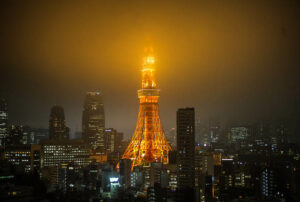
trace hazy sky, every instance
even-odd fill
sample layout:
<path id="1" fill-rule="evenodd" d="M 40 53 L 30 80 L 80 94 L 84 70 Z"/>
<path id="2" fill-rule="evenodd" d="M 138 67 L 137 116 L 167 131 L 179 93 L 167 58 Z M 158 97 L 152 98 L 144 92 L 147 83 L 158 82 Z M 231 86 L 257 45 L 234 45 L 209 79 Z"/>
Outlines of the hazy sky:
<path id="1" fill-rule="evenodd" d="M 0 1 L 0 76 L 0 96 L 8 98 L 10 122 L 28 124 L 37 127 L 48 127 L 50 108 L 55 104 L 63 106 L 65 110 L 67 125 L 71 127 L 72 132 L 81 130 L 82 107 L 86 91 L 97 90 L 103 92 L 107 127 L 113 127 L 129 136 L 134 131 L 138 110 L 137 90 L 140 86 L 140 72 L 144 47 L 152 45 L 156 54 L 158 86 L 161 90 L 160 105 L 161 118 L 165 129 L 175 127 L 176 111 L 179 107 L 194 106 L 203 120 L 215 117 L 225 120 L 289 119 L 299 121 L 300 105 L 300 83 L 299 79 L 300 53 L 300 9 L 298 1 L 230 1 L 197 3 L 190 1 L 82 1 L 58 2 L 50 1 L 33 2 L 27 1 Z"/>

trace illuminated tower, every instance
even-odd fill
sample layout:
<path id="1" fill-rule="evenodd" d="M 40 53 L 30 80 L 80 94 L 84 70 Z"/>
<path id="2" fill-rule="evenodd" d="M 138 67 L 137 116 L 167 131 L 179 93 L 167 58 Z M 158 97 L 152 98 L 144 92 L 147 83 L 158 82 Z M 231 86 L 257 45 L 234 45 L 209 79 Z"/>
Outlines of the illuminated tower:
<path id="1" fill-rule="evenodd" d="M 168 153 L 171 149 L 171 148 L 166 139 L 161 123 L 158 106 L 158 100 L 160 91 L 157 87 L 155 76 L 155 59 L 152 55 L 148 55 L 148 56 L 144 58 L 144 62 L 142 68 L 142 83 L 141 88 L 138 92 L 138 97 L 140 101 L 139 111 L 138 116 L 136 128 L 131 141 L 129 144 L 122 157 L 122 159 L 132 159 L 132 168 L 135 166 L 146 165 L 152 162 L 161 162 L 167 165 L 168 161 Z"/>

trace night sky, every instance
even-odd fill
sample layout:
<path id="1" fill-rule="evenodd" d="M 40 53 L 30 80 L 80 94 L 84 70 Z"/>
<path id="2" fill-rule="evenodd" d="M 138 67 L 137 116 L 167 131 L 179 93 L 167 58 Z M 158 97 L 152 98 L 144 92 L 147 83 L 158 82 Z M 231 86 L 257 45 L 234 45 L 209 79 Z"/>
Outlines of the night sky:
<path id="1" fill-rule="evenodd" d="M 96 90 L 103 92 L 107 127 L 113 127 L 130 137 L 135 128 L 138 110 L 137 91 L 140 87 L 140 71 L 145 47 L 152 46 L 156 55 L 158 85 L 161 90 L 160 111 L 164 129 L 175 127 L 176 121 L 176 110 L 180 107 L 195 107 L 198 115 L 202 120 L 219 117 L 223 122 L 234 121 L 271 120 L 284 119 L 300 125 L 299 119 L 300 107 L 300 5 L 298 1 L 233 1 L 196 3 L 172 0 L 168 1 L 80 1 L 60 2 L 0 1 L 0 96 L 8 99 L 9 109 L 9 122 L 19 124 L 27 124 L 34 127 L 48 127 L 50 109 L 54 104 L 64 106 L 67 124 L 72 132 L 81 131 L 81 119 L 85 92 Z"/>

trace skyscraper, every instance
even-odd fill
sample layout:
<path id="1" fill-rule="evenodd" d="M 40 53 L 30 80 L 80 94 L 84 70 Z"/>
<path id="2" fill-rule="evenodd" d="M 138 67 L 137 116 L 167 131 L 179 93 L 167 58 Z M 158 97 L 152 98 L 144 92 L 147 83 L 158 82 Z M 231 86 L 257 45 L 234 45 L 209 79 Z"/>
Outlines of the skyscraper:
<path id="1" fill-rule="evenodd" d="M 209 129 L 210 139 L 211 143 L 215 143 L 219 142 L 220 134 L 220 122 L 217 120 L 210 120 L 209 123 Z"/>
<path id="2" fill-rule="evenodd" d="M 51 110 L 49 122 L 49 138 L 51 139 L 60 140 L 65 139 L 69 139 L 69 129 L 70 128 L 66 127 L 65 121 L 65 117 L 63 108 L 59 106 L 53 106 Z"/>
<path id="3" fill-rule="evenodd" d="M 23 128 L 22 126 L 14 125 L 10 125 L 9 127 L 8 134 L 5 139 L 5 145 L 6 147 L 10 146 L 14 146 L 24 144 L 23 139 L 24 133 Z"/>
<path id="4" fill-rule="evenodd" d="M 132 159 L 132 167 L 137 166 L 148 164 L 152 162 L 161 162 L 167 165 L 168 161 L 168 153 L 171 149 L 171 148 L 167 141 L 161 124 L 158 106 L 158 102 L 160 90 L 157 87 L 155 76 L 155 59 L 153 55 L 149 55 L 143 59 L 144 61 L 142 69 L 142 83 L 141 88 L 143 89 L 138 90 L 138 95 L 140 102 L 138 117 L 136 128 L 131 141 L 129 145 L 123 155 L 122 159 Z"/>
<path id="5" fill-rule="evenodd" d="M 4 142 L 6 135 L 7 137 L 8 131 L 8 113 L 7 104 L 5 100 L 4 99 L 0 99 L 0 146 L 4 147 L 5 146 Z"/>
<path id="6" fill-rule="evenodd" d="M 82 118 L 82 132 L 84 140 L 88 143 L 95 149 L 99 147 L 104 149 L 105 139 L 104 135 L 105 123 L 104 108 L 102 98 L 102 94 L 99 92 L 87 92 L 84 104 L 84 108 Z"/>
<path id="7" fill-rule="evenodd" d="M 123 133 L 117 132 L 118 131 L 112 128 L 107 128 L 109 129 L 105 129 L 104 133 L 105 137 L 105 148 L 106 152 L 119 152 L 121 150 L 123 137 Z"/>
<path id="8" fill-rule="evenodd" d="M 120 170 L 121 184 L 126 187 L 124 188 L 128 188 L 130 187 L 130 183 L 131 167 L 131 163 L 130 159 L 121 159 L 120 162 Z"/>
<path id="9" fill-rule="evenodd" d="M 278 187 L 279 186 L 277 176 L 278 175 L 276 171 L 270 167 L 265 167 L 261 173 L 261 195 L 266 199 L 275 199 L 276 197 L 276 193 L 280 193 Z"/>
<path id="10" fill-rule="evenodd" d="M 181 108 L 183 109 L 178 109 L 177 114 L 177 155 L 178 177 L 178 189 L 192 188 L 194 185 L 195 177 L 195 170 L 194 166 L 195 158 L 195 113 L 194 108 Z"/>
<path id="11" fill-rule="evenodd" d="M 171 146 L 172 148 L 176 148 L 176 129 L 174 128 L 170 128 L 172 129 L 167 130 L 165 134 L 166 134 L 166 137 L 168 142 Z"/>

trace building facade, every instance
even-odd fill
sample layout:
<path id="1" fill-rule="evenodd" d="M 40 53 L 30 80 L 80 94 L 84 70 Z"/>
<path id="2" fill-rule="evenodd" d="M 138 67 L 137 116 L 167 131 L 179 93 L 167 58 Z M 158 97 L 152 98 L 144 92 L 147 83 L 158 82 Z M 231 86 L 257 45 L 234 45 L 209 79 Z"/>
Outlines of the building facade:
<path id="1" fill-rule="evenodd" d="M 6 101 L 4 99 L 0 99 L 0 146 L 5 147 L 5 141 L 4 141 L 8 133 L 8 109 Z"/>
<path id="2" fill-rule="evenodd" d="M 64 140 L 69 139 L 69 129 L 70 128 L 66 127 L 65 121 L 65 117 L 64 110 L 62 107 L 58 106 L 54 106 L 51 110 L 49 122 L 49 137 L 50 139 L 59 140 Z"/>
<path id="3" fill-rule="evenodd" d="M 99 92 L 87 92 L 84 104 L 84 108 L 82 118 L 82 134 L 85 141 L 92 146 L 93 150 L 99 147 L 103 149 L 104 149 L 105 139 L 104 134 L 105 126 L 105 122 L 104 107 L 102 99 L 102 94 Z"/>
<path id="4" fill-rule="evenodd" d="M 177 155 L 178 177 L 178 188 L 183 189 L 188 187 L 192 188 L 194 186 L 195 178 L 195 165 L 194 167 L 195 161 L 195 113 L 194 108 L 185 108 L 181 109 L 178 109 L 177 114 Z"/>
<path id="5" fill-rule="evenodd" d="M 90 161 L 89 156 L 89 149 L 88 145 L 83 142 L 82 140 L 78 139 L 71 139 L 73 140 L 58 141 L 54 140 L 50 140 L 46 141 L 42 144 L 41 151 L 41 163 L 42 167 L 49 167 L 54 166 L 58 167 L 62 164 L 71 163 L 75 166 L 79 167 L 83 167 L 89 165 Z"/>
<path id="6" fill-rule="evenodd" d="M 4 156 L 12 165 L 16 166 L 17 169 L 22 169 L 26 172 L 32 171 L 36 170 L 37 172 L 40 168 L 40 162 L 41 146 L 39 145 L 16 145 L 12 146 L 8 146 L 5 151 Z"/>

